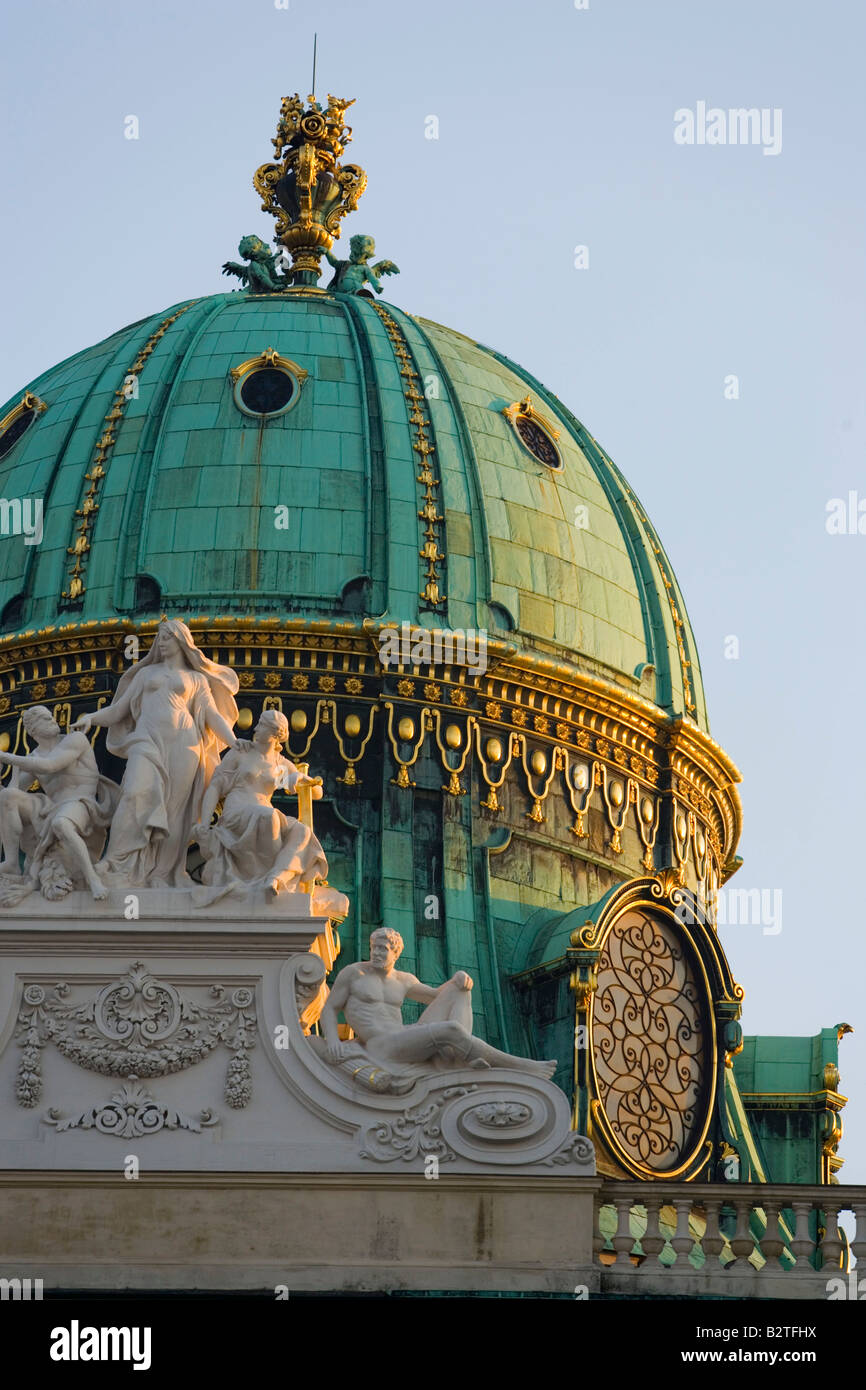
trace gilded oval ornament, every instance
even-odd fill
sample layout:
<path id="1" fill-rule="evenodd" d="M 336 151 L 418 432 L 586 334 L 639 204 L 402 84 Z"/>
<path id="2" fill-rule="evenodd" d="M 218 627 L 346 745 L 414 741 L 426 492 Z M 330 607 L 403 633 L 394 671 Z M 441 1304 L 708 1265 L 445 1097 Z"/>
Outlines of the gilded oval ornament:
<path id="1" fill-rule="evenodd" d="M 703 1141 L 706 1130 L 713 1077 L 713 1039 L 706 990 L 698 963 L 682 933 L 664 918 L 636 909 L 625 913 L 608 932 L 598 966 L 598 986 L 592 1004 L 592 1047 L 597 1093 L 611 1141 L 630 1170 L 660 1176 L 681 1171 Z"/>

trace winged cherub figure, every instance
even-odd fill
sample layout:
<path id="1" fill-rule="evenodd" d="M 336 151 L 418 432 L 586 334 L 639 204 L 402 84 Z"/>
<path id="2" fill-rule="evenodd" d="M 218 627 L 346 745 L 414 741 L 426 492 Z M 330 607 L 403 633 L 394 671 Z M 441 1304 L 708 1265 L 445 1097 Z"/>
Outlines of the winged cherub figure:
<path id="1" fill-rule="evenodd" d="M 324 253 L 329 263 L 337 271 L 327 288 L 346 294 L 364 294 L 370 298 L 369 291 L 364 290 L 365 283 L 370 284 L 378 295 L 384 290 L 378 276 L 399 273 L 399 267 L 390 260 L 383 260 L 370 267 L 367 263 L 375 251 L 375 238 L 356 233 L 350 240 L 350 260 L 341 260 L 328 251 Z"/>
<path id="2" fill-rule="evenodd" d="M 279 271 L 277 265 L 277 255 L 270 252 L 264 242 L 256 236 L 250 235 L 241 239 L 238 248 L 239 254 L 250 263 L 245 266 L 228 260 L 222 267 L 223 274 L 237 276 L 252 294 L 260 294 L 280 292 L 290 284 L 290 279 Z"/>

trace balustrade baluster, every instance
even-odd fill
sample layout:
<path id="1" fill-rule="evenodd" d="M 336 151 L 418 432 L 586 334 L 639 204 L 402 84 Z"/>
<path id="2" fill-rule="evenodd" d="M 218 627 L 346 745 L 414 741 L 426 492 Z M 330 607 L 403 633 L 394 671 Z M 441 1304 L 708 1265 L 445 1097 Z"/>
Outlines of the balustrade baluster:
<path id="1" fill-rule="evenodd" d="M 630 1254 L 635 1241 L 631 1233 L 631 1223 L 630 1218 L 632 1202 L 632 1197 L 615 1197 L 614 1202 L 617 1211 L 618 1221 L 616 1233 L 613 1240 L 613 1245 L 616 1252 L 615 1266 L 619 1269 L 630 1265 Z"/>
<path id="2" fill-rule="evenodd" d="M 659 1220 L 662 1203 L 660 1198 L 646 1197 L 645 1202 L 647 1217 L 646 1233 L 641 1237 L 641 1245 L 646 1257 L 642 1266 L 643 1270 L 649 1273 L 657 1273 L 662 1267 L 658 1258 L 666 1243 L 666 1239 L 659 1228 Z"/>
<path id="3" fill-rule="evenodd" d="M 792 1272 L 811 1275 L 815 1272 L 809 1258 L 814 1249 L 814 1243 L 809 1234 L 809 1222 L 812 1210 L 812 1201 L 793 1200 L 791 1205 L 795 1215 L 795 1234 L 790 1247 L 796 1258 L 796 1263 Z"/>
<path id="4" fill-rule="evenodd" d="M 823 1206 L 826 1231 L 820 1248 L 823 1259 L 822 1271 L 828 1278 L 838 1274 L 842 1266 L 843 1241 L 840 1235 L 838 1225 L 839 1199 L 832 1196 L 833 1188 L 828 1186 L 828 1200 Z"/>
<path id="5" fill-rule="evenodd" d="M 742 1266 L 751 1255 L 755 1247 L 755 1241 L 750 1228 L 750 1222 L 753 1205 L 753 1198 L 736 1195 L 730 1200 L 736 1211 L 736 1225 L 734 1233 L 729 1242 L 734 1258 L 726 1268 L 733 1271 L 734 1267 L 738 1267 L 737 1273 L 742 1272 Z"/>
<path id="6" fill-rule="evenodd" d="M 760 1249 L 767 1263 L 765 1271 L 777 1273 L 781 1268 L 779 1260 L 784 1248 L 784 1241 L 781 1236 L 779 1226 L 780 1204 L 776 1202 L 761 1201 L 766 1217 L 766 1231 L 760 1242 Z"/>
<path id="7" fill-rule="evenodd" d="M 710 1273 L 716 1273 L 719 1267 L 721 1254 L 725 1241 L 720 1226 L 720 1216 L 721 1200 L 710 1198 L 705 1201 L 706 1219 L 706 1229 L 702 1244 L 702 1248 L 706 1257 L 705 1269 Z"/>
<path id="8" fill-rule="evenodd" d="M 692 1206 L 692 1199 L 691 1197 L 684 1199 L 677 1199 L 674 1203 L 677 1214 L 677 1222 L 676 1231 L 671 1240 L 671 1244 L 677 1256 L 676 1265 L 682 1267 L 686 1263 L 694 1245 L 694 1238 L 689 1230 L 689 1222 Z"/>

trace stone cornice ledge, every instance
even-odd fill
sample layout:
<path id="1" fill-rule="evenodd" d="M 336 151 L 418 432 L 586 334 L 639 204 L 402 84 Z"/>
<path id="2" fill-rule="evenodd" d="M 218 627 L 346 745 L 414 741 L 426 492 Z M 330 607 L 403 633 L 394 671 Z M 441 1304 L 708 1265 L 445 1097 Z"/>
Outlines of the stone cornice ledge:
<path id="1" fill-rule="evenodd" d="M 407 1190 L 431 1192 L 436 1186 L 425 1179 L 423 1172 L 411 1173 L 390 1168 L 361 1173 L 291 1173 L 269 1172 L 141 1171 L 136 1184 L 138 1188 L 182 1189 L 195 1190 L 292 1189 Z M 533 1189 L 548 1192 L 596 1193 L 606 1180 L 601 1176 L 564 1176 L 560 1174 L 461 1174 L 448 1172 L 447 1190 L 522 1191 Z M 41 1188 L 118 1188 L 118 1171 L 114 1169 L 102 1171 L 57 1170 L 52 1171 L 0 1170 L 0 1189 Z"/>

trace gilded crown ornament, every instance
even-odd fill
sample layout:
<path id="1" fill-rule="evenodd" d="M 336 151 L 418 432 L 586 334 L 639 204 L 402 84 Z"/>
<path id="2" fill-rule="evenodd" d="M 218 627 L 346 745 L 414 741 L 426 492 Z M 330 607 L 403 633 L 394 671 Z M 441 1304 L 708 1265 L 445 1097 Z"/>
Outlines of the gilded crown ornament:
<path id="1" fill-rule="evenodd" d="M 226 261 L 222 272 L 238 277 L 252 294 L 281 292 L 294 286 L 315 286 L 320 276 L 320 264 L 323 254 L 336 271 L 330 287 L 342 293 L 365 293 L 365 283 L 381 294 L 380 275 L 399 272 L 392 261 L 382 261 L 371 267 L 367 263 L 375 248 L 372 237 L 353 236 L 351 259 L 342 262 L 331 254 L 332 242 L 340 236 L 340 221 L 356 208 L 368 179 L 359 165 L 338 163 L 353 133 L 345 123 L 345 110 L 355 101 L 329 95 L 326 108 L 309 95 L 306 106 L 297 94 L 283 99 L 274 143 L 275 161 L 258 167 L 252 181 L 262 200 L 262 209 L 276 218 L 276 243 L 292 258 L 289 266 L 280 265 L 281 255 L 272 253 L 258 237 L 248 236 L 240 240 L 239 253 L 247 265 Z"/>
<path id="2" fill-rule="evenodd" d="M 252 179 L 262 199 L 262 209 L 276 217 L 277 240 L 292 254 L 290 277 L 294 284 L 315 284 L 319 275 L 321 254 L 332 246 L 342 218 L 355 209 L 366 186 L 366 173 L 357 165 L 338 162 L 353 133 L 345 123 L 345 111 L 354 101 L 329 96 L 326 109 L 310 95 L 306 111 L 298 94 L 283 99 L 274 144 L 275 162 L 260 166 Z"/>

